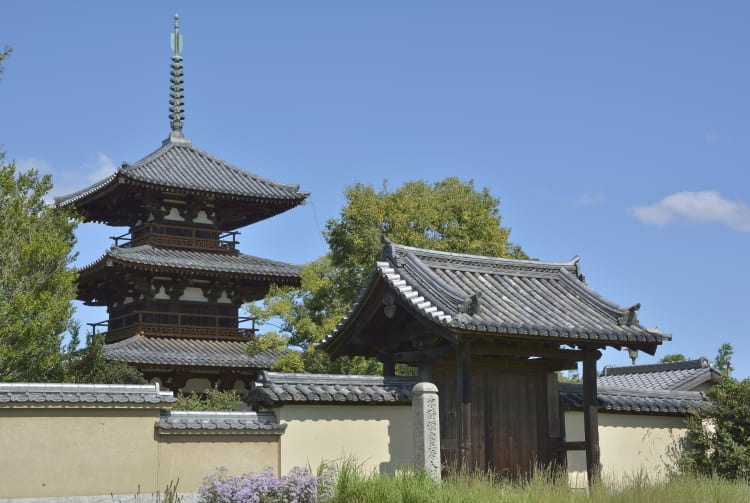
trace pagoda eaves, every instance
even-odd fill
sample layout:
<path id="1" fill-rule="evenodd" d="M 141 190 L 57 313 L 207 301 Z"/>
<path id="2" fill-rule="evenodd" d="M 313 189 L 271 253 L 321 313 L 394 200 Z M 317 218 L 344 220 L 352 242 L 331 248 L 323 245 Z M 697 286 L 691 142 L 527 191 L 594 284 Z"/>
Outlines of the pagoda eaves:
<path id="1" fill-rule="evenodd" d="M 183 198 L 187 197 L 200 207 L 213 206 L 210 210 L 218 216 L 217 223 L 222 230 L 233 230 L 282 213 L 303 203 L 310 193 L 299 192 L 299 185 L 283 184 L 248 172 L 194 147 L 188 140 L 167 140 L 160 148 L 133 164 L 124 164 L 116 173 L 80 191 L 54 199 L 58 206 L 74 205 L 87 221 L 101 222 L 115 226 L 132 226 L 135 219 L 149 216 L 134 213 L 133 200 L 147 200 L 151 197 L 166 197 L 170 194 Z M 161 207 L 161 201 L 149 201 L 157 207 Z"/>

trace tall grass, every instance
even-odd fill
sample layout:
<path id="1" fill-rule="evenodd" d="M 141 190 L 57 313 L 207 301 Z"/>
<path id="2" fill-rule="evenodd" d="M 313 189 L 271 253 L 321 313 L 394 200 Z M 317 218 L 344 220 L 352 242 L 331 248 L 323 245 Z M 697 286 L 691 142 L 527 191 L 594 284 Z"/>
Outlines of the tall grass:
<path id="1" fill-rule="evenodd" d="M 609 503 L 651 502 L 664 503 L 750 503 L 750 485 L 746 482 L 735 482 L 718 479 L 682 476 L 666 481 L 652 481 L 645 475 L 614 483 L 605 482 L 589 490 L 573 489 L 568 484 L 567 474 L 560 474 L 542 470 L 525 480 L 510 482 L 489 474 L 453 474 L 441 483 L 434 482 L 424 474 L 406 471 L 393 475 L 366 474 L 356 463 L 345 461 L 338 466 L 338 477 L 332 497 L 323 503 L 396 503 L 552 503 L 602 502 Z"/>

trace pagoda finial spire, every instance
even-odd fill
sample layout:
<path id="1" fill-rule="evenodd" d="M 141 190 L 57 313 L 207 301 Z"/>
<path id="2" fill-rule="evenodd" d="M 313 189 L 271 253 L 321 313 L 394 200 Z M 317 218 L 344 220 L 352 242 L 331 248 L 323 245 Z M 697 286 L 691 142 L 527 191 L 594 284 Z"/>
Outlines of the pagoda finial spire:
<path id="1" fill-rule="evenodd" d="M 181 54 L 183 47 L 183 38 L 179 31 L 179 15 L 177 12 L 174 17 L 174 31 L 171 35 L 171 49 L 173 50 L 170 74 L 170 88 L 169 113 L 171 132 L 168 141 L 177 141 L 184 140 L 184 136 L 182 132 L 184 117 L 183 71 L 182 58 Z"/>

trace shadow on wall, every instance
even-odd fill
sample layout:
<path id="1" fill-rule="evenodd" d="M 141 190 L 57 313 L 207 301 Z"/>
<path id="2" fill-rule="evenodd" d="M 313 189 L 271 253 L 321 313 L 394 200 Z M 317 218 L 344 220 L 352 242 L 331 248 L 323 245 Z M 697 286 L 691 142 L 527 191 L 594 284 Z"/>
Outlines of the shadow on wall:
<path id="1" fill-rule="evenodd" d="M 408 416 L 405 421 L 401 416 L 398 421 L 390 421 L 387 428 L 388 438 L 388 451 L 390 454 L 390 460 L 386 462 L 381 462 L 379 466 L 379 473 L 384 474 L 394 474 L 401 468 L 413 466 L 414 458 L 413 447 L 414 443 L 413 438 L 413 427 L 412 406 L 398 408 L 408 410 Z"/>

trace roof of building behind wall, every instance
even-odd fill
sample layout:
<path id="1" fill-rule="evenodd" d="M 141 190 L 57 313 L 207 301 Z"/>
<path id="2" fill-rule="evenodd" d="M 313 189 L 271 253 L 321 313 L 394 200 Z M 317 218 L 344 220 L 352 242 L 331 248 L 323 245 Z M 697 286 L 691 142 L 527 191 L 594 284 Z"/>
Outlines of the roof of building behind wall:
<path id="1" fill-rule="evenodd" d="M 634 413 L 656 415 L 679 415 L 683 416 L 707 403 L 707 399 L 704 393 L 692 391 L 634 389 L 610 387 L 600 387 L 598 391 L 597 399 L 600 411 L 624 413 Z M 583 392 L 581 384 L 567 383 L 559 383 L 561 404 L 565 407 L 572 409 L 583 409 Z"/>
<path id="2" fill-rule="evenodd" d="M 703 357 L 698 359 L 684 361 L 644 365 L 638 365 L 618 367 L 605 367 L 597 380 L 599 386 L 644 389 L 685 390 L 690 390 L 701 384 L 708 382 L 714 382 L 721 376 L 720 372 L 711 366 L 707 358 Z"/>
<path id="3" fill-rule="evenodd" d="M 420 380 L 415 377 L 388 377 L 364 375 L 345 375 L 289 373 L 269 372 L 263 371 L 247 398 L 252 403 L 257 403 L 267 406 L 298 403 L 313 404 L 317 403 L 376 404 L 407 404 L 411 402 L 412 389 Z"/>

